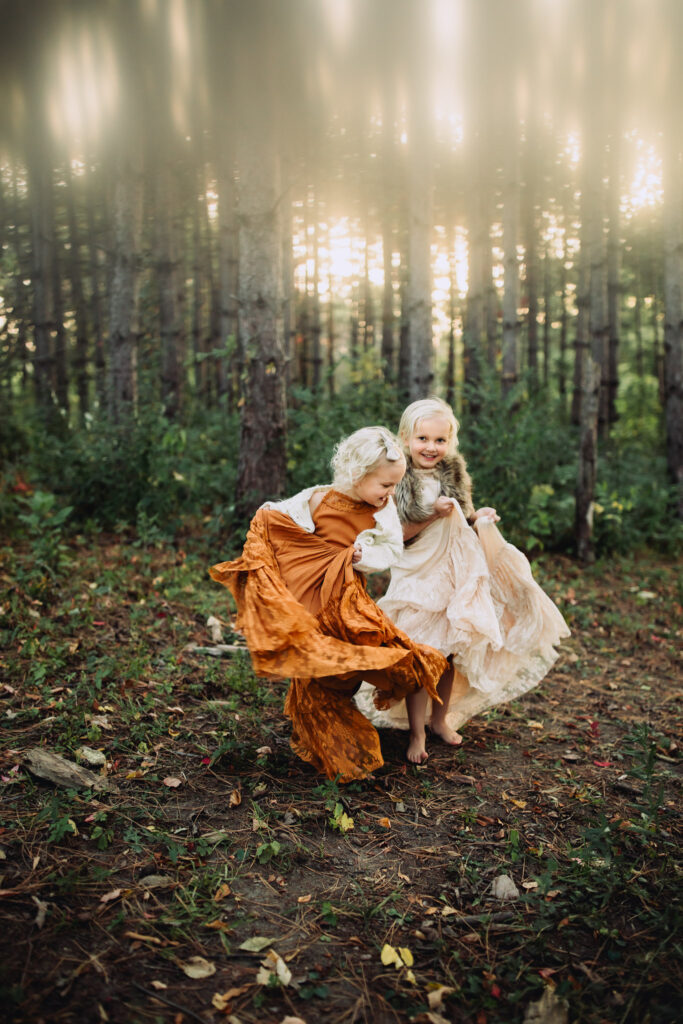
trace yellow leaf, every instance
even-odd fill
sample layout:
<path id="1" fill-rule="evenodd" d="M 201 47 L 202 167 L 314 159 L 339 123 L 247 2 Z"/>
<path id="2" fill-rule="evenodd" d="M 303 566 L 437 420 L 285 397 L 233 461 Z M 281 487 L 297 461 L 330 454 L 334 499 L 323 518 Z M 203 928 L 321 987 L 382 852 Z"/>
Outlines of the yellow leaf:
<path id="1" fill-rule="evenodd" d="M 381 961 L 384 966 L 389 966 L 390 964 L 394 964 L 398 967 L 402 966 L 401 961 L 396 950 L 390 944 L 386 944 L 382 947 L 381 954 Z"/>
<path id="2" fill-rule="evenodd" d="M 413 985 L 417 984 L 415 976 L 412 970 L 407 970 L 405 976 L 407 981 Z"/>
<path id="3" fill-rule="evenodd" d="M 389 817 L 384 817 L 379 819 L 378 824 L 382 827 L 387 829 L 391 829 L 391 823 Z"/>
<path id="4" fill-rule="evenodd" d="M 413 966 L 414 962 L 413 956 L 411 952 L 408 948 L 403 947 L 399 947 L 399 952 L 404 964 L 409 967 Z"/>

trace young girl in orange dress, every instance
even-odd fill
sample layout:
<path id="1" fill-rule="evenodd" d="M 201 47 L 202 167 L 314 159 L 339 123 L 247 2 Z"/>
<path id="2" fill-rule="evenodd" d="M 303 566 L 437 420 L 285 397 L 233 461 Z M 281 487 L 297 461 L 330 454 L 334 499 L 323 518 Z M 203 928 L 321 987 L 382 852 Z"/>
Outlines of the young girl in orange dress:
<path id="1" fill-rule="evenodd" d="M 374 708 L 381 709 L 423 690 L 428 699 L 439 702 L 436 686 L 448 666 L 445 657 L 433 649 L 415 643 L 382 612 L 367 593 L 363 573 L 384 570 L 401 557 L 404 537 L 392 495 L 405 472 L 406 461 L 397 439 L 383 427 L 365 427 L 338 444 L 332 462 L 334 476 L 332 486 L 314 486 L 286 500 L 266 503 L 254 514 L 241 558 L 213 566 L 209 574 L 231 590 L 237 605 L 236 627 L 244 634 L 257 675 L 291 680 L 284 709 L 292 723 L 291 745 L 296 754 L 327 776 L 344 782 L 365 777 L 383 764 L 377 730 L 351 699 L 364 679 Z"/>
<path id="2" fill-rule="evenodd" d="M 539 684 L 559 655 L 555 647 L 569 632 L 561 613 L 534 580 L 526 556 L 503 538 L 495 524 L 499 518 L 492 507 L 474 509 L 467 467 L 457 448 L 458 424 L 449 405 L 435 397 L 409 404 L 402 416 L 398 431 L 407 461 L 407 470 L 396 488 L 396 501 L 406 543 L 402 557 L 392 566 L 390 586 L 378 604 L 394 623 L 418 642 L 431 645 L 448 657 L 449 665 L 436 688 L 441 702 L 433 705 L 425 689 L 408 694 L 405 701 L 381 712 L 376 709 L 365 686 L 358 693 L 356 703 L 375 724 L 410 729 L 407 760 L 419 764 L 426 760 L 426 724 L 447 743 L 455 746 L 463 739 L 456 730 L 477 713 L 522 694 Z"/>

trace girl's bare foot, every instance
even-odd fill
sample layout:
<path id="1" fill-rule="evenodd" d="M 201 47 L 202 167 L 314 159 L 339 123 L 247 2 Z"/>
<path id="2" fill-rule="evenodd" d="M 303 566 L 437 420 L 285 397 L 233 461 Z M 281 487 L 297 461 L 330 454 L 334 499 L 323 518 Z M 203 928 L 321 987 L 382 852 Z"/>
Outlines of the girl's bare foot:
<path id="1" fill-rule="evenodd" d="M 416 764 L 422 764 L 428 759 L 428 755 L 426 751 L 426 736 L 424 730 L 420 733 L 411 733 L 406 755 L 407 760 L 411 763 Z"/>
<path id="2" fill-rule="evenodd" d="M 444 722 L 436 722 L 432 721 L 430 725 L 431 730 L 443 740 L 447 744 L 455 746 L 461 744 L 463 739 L 462 735 L 453 729 Z"/>

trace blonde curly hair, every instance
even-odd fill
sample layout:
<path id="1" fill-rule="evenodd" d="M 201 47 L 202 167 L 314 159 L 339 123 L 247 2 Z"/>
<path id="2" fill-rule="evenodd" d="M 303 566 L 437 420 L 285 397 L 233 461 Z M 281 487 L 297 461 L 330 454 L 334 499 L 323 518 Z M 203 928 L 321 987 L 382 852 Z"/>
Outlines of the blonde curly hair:
<path id="1" fill-rule="evenodd" d="M 405 465 L 405 458 L 398 438 L 387 429 L 380 426 L 372 426 L 359 429 L 338 443 L 330 463 L 333 473 L 333 486 L 341 490 L 349 489 L 354 486 L 364 477 L 385 462 L 392 463 L 400 461 Z"/>
<path id="2" fill-rule="evenodd" d="M 458 444 L 458 432 L 459 424 L 450 406 L 446 402 L 434 396 L 412 402 L 404 411 L 401 417 L 398 432 L 400 440 L 406 450 L 420 420 L 442 417 L 448 421 L 450 428 L 447 453 L 451 457 L 457 452 Z"/>

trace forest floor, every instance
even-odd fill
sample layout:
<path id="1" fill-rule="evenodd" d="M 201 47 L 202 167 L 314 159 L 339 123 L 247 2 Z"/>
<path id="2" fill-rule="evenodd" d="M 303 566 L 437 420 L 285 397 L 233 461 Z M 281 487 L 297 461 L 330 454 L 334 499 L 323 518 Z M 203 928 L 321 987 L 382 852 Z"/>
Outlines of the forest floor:
<path id="1" fill-rule="evenodd" d="M 144 545 L 130 535 L 80 536 L 66 542 L 54 532 L 51 569 L 33 546 L 7 542 L 0 550 L 0 918 L 0 1017 L 29 1024 L 278 1023 L 505 1022 L 665 1022 L 680 1019 L 681 983 L 679 792 L 681 565 L 647 553 L 582 570 L 569 559 L 547 556 L 533 566 L 536 576 L 558 603 L 573 631 L 556 666 L 537 691 L 469 723 L 457 751 L 433 741 L 428 762 L 419 768 L 404 763 L 405 734 L 382 732 L 385 765 L 371 781 L 343 786 L 321 779 L 291 753 L 282 708 L 285 685 L 255 679 L 244 653 L 218 658 L 193 648 L 212 645 L 205 622 L 211 613 L 222 620 L 226 642 L 232 644 L 227 594 L 206 576 L 207 563 L 218 561 L 188 535 L 184 545 Z M 96 785 L 42 778 L 35 748 L 90 766 Z M 517 898 L 497 899 L 491 885 L 502 874 L 514 881 Z"/>

